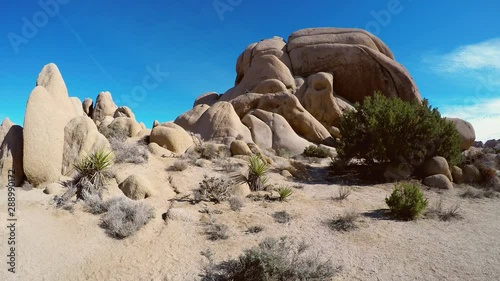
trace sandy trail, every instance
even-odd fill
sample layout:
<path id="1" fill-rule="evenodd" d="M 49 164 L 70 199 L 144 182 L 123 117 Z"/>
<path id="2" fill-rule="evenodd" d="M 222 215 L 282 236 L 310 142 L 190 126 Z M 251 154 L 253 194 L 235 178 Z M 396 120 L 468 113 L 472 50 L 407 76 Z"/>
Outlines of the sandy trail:
<path id="1" fill-rule="evenodd" d="M 312 253 L 319 252 L 343 268 L 335 280 L 500 280 L 500 199 L 463 199 L 459 197 L 460 189 L 445 192 L 441 195 L 433 191 L 424 192 L 431 204 L 443 195 L 445 206 L 460 203 L 464 220 L 445 222 L 428 219 L 421 219 L 414 222 L 394 221 L 380 215 L 379 210 L 386 208 L 384 198 L 391 192 L 391 185 L 354 187 L 351 196 L 344 202 L 330 200 L 340 186 L 317 183 L 307 185 L 302 189 L 295 189 L 290 201 L 285 203 L 254 201 L 246 199 L 244 208 L 238 212 L 231 211 L 227 203 L 217 205 L 204 203 L 195 205 L 185 202 L 176 202 L 167 227 L 160 215 L 167 210 L 166 198 L 146 199 L 158 209 L 156 218 L 132 237 L 122 240 L 117 240 L 110 237 L 99 227 L 100 217 L 87 213 L 78 206 L 73 213 L 55 208 L 49 203 L 51 196 L 43 194 L 40 190 L 18 191 L 17 266 L 17 274 L 8 274 L 4 260 L 0 264 L 0 280 L 45 280 L 49 281 L 70 280 L 200 280 L 200 273 L 205 261 L 200 252 L 209 248 L 213 251 L 217 262 L 237 256 L 245 249 L 256 245 L 266 237 L 289 236 L 304 240 L 310 244 Z M 326 222 L 347 209 L 354 209 L 365 214 L 361 219 L 359 229 L 348 233 L 335 232 L 326 227 Z M 209 218 L 199 211 L 205 208 L 222 211 L 222 214 L 212 215 L 216 220 L 229 226 L 230 239 L 222 241 L 209 241 L 204 234 L 204 222 Z M 187 171 L 173 175 L 175 184 L 181 185 L 184 191 L 195 188 L 205 173 L 215 173 L 209 168 L 190 167 Z M 289 224 L 274 223 L 272 213 L 287 210 L 294 217 Z M 2 259 L 6 259 L 7 247 L 6 242 L 7 228 L 0 227 L 0 251 Z M 270 182 L 291 186 L 295 184 L 274 173 Z M 6 222 L 7 200 L 0 200 L 0 222 Z M 246 228 L 254 225 L 264 225 L 264 231 L 257 234 L 246 234 Z M 0 189 L 1 198 L 5 198 L 5 189 Z"/>

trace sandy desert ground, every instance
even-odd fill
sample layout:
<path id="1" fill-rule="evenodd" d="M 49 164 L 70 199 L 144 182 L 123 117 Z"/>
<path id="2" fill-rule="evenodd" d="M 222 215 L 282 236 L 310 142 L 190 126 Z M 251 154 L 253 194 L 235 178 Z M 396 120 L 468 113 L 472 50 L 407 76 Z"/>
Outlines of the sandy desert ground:
<path id="1" fill-rule="evenodd" d="M 210 249 L 214 252 L 216 262 L 236 257 L 245 249 L 255 246 L 266 237 L 287 236 L 306 241 L 311 247 L 310 251 L 331 259 L 333 264 L 342 268 L 335 280 L 500 280 L 500 199 L 464 199 L 459 196 L 463 187 L 448 191 L 425 190 L 425 194 L 431 205 L 442 197 L 447 207 L 459 203 L 463 219 L 446 222 L 424 218 L 410 222 L 393 220 L 381 214 L 386 207 L 384 199 L 391 191 L 393 184 L 369 186 L 352 186 L 352 194 L 344 201 L 331 200 L 341 186 L 328 183 L 319 178 L 303 185 L 301 189 L 293 188 L 294 193 L 288 202 L 255 201 L 245 197 L 245 206 L 239 211 L 232 211 L 226 201 L 220 204 L 206 203 L 193 204 L 187 201 L 174 201 L 167 225 L 162 218 L 175 194 L 172 187 L 176 187 L 179 196 L 191 194 L 205 174 L 220 175 L 217 164 L 213 163 L 206 167 L 191 166 L 182 172 L 164 171 L 177 160 L 170 158 L 151 157 L 148 164 L 134 167 L 134 171 L 156 179 L 159 184 L 156 196 L 145 199 L 156 208 L 156 218 L 131 237 L 121 240 L 110 237 L 99 227 L 100 216 L 87 213 L 80 202 L 72 212 L 57 208 L 49 203 L 54 195 L 46 195 L 40 189 L 26 190 L 19 188 L 16 193 L 17 207 L 17 274 L 7 274 L 5 262 L 1 263 L 0 280 L 45 280 L 49 281 L 70 280 L 198 280 L 207 261 L 199 252 Z M 332 231 L 326 224 L 331 219 L 349 209 L 362 213 L 358 223 L 359 228 L 349 232 Z M 227 240 L 209 241 L 203 231 L 210 217 L 229 226 L 229 236 Z M 297 186 L 297 183 L 286 179 L 277 173 L 270 173 L 270 182 L 275 185 Z M 292 220 L 285 224 L 276 223 L 271 214 L 284 209 L 292 215 Z M 115 174 L 124 176 L 131 171 L 129 163 L 115 166 Z M 7 222 L 7 201 L 0 200 L 0 221 Z M 108 198 L 121 192 L 113 182 L 105 194 Z M 256 234 L 246 233 L 249 226 L 262 225 L 265 230 Z M 0 237 L 5 240 L 8 234 L 7 227 L 1 227 Z M 7 245 L 2 240 L 0 252 L 7 253 Z M 0 191 L 3 199 L 7 191 L 4 187 Z M 170 175 L 172 186 L 167 182 Z"/>

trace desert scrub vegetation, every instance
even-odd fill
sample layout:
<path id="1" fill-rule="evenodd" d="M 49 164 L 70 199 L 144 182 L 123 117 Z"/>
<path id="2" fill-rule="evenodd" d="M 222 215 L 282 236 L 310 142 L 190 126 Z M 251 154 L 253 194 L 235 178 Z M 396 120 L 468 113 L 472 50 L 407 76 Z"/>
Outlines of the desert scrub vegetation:
<path id="1" fill-rule="evenodd" d="M 396 184 L 390 197 L 385 199 L 386 204 L 388 205 L 393 216 L 399 219 L 412 220 L 416 218 L 427 208 L 428 202 L 424 197 L 422 192 L 419 187 L 416 183 L 406 182 L 401 182 Z"/>
<path id="2" fill-rule="evenodd" d="M 314 145 L 309 145 L 311 146 L 306 147 L 303 152 L 302 155 L 306 157 L 323 158 L 327 158 L 331 156 L 331 153 L 329 149 L 328 148 Z"/>
<path id="3" fill-rule="evenodd" d="M 155 217 L 155 209 L 145 202 L 138 202 L 122 196 L 120 197 L 113 198 L 106 202 L 106 206 L 107 211 L 103 216 L 101 225 L 107 232 L 111 236 L 120 239 L 125 238 L 133 234 Z"/>
<path id="4" fill-rule="evenodd" d="M 121 140 L 117 138 L 111 138 L 110 141 L 111 147 L 114 153 L 114 163 L 127 163 L 140 164 L 147 163 L 149 157 L 148 150 L 147 146 L 143 143 L 132 143 Z"/>
<path id="5" fill-rule="evenodd" d="M 247 230 L 246 232 L 252 234 L 254 234 L 262 232 L 264 229 L 264 227 L 260 225 L 256 225 L 254 226 L 250 226 Z"/>
<path id="6" fill-rule="evenodd" d="M 232 196 L 234 197 L 230 197 L 228 200 L 230 207 L 231 210 L 236 211 L 240 211 L 245 205 L 244 200 L 242 197 Z"/>
<path id="7" fill-rule="evenodd" d="M 108 126 L 100 126 L 99 128 L 99 132 L 103 135 L 109 140 L 115 139 L 123 142 L 127 140 L 128 136 L 128 133 L 117 126 L 112 127 Z"/>
<path id="8" fill-rule="evenodd" d="M 247 175 L 238 175 L 233 177 L 236 184 L 240 184 L 247 183 L 249 186 L 251 191 L 258 191 L 267 189 L 268 185 L 267 184 L 268 179 L 266 175 L 268 174 L 269 166 L 265 160 L 261 156 L 257 155 L 251 155 L 248 161 L 248 170 Z"/>
<path id="9" fill-rule="evenodd" d="M 354 158 L 363 159 L 368 163 L 385 163 L 390 162 L 396 164 L 403 162 L 409 162 L 417 169 L 425 159 L 436 156 L 441 156 L 447 159 L 449 165 L 456 165 L 461 161 L 460 138 L 457 130 L 453 124 L 442 117 L 437 109 L 429 106 L 427 99 L 422 102 L 406 102 L 398 98 L 387 98 L 379 92 L 375 92 L 374 97 L 366 97 L 362 104 L 355 104 L 355 110 L 346 112 L 341 118 L 339 127 L 342 137 L 337 151 L 340 158 L 346 161 Z"/>
<path id="10" fill-rule="evenodd" d="M 195 146 L 194 149 L 189 152 L 188 155 L 189 158 L 195 160 L 199 158 L 209 160 L 213 160 L 230 157 L 231 155 L 229 147 L 225 145 L 218 145 L 214 143 L 206 142 L 208 143 L 203 143 Z"/>
<path id="11" fill-rule="evenodd" d="M 102 191 L 106 186 L 108 174 L 108 170 L 113 164 L 113 156 L 112 152 L 104 150 L 98 150 L 83 158 L 73 166 L 78 173 L 78 174 L 74 180 L 77 190 L 76 194 L 78 199 L 83 199 L 83 191 L 90 193 L 96 193 L 101 195 Z"/>
<path id="12" fill-rule="evenodd" d="M 359 213 L 354 210 L 345 210 L 344 213 L 333 219 L 328 222 L 328 225 L 331 230 L 347 232 L 348 231 L 354 230 L 358 228 L 357 221 L 360 217 Z"/>
<path id="13" fill-rule="evenodd" d="M 202 277 L 202 281 L 228 281 L 232 280 L 259 281 L 263 280 L 272 281 L 281 281 L 285 280 L 289 281 L 312 280 L 330 280 L 340 271 L 340 267 L 334 267 L 331 261 L 322 257 L 317 254 L 312 255 L 307 253 L 310 246 L 303 242 L 296 242 L 296 240 L 288 237 L 282 237 L 280 238 L 266 238 L 257 246 L 246 250 L 236 259 L 225 261 L 219 264 L 215 264 L 212 258 L 213 254 L 202 253 L 208 260 L 208 264 L 205 268 Z"/>
<path id="14" fill-rule="evenodd" d="M 216 203 L 220 203 L 228 198 L 230 189 L 233 185 L 233 183 L 230 179 L 213 177 L 209 177 L 205 174 L 203 180 L 199 184 L 199 189 L 195 191 L 195 201 L 207 201 Z"/>
<path id="15" fill-rule="evenodd" d="M 347 186 L 340 186 L 338 190 L 335 197 L 333 198 L 336 200 L 341 201 L 346 199 L 350 196 L 351 192 L 351 188 Z"/>
<path id="16" fill-rule="evenodd" d="M 274 213 L 272 215 L 275 221 L 275 222 L 283 224 L 287 223 L 291 221 L 292 217 L 287 211 L 278 211 Z"/>
<path id="17" fill-rule="evenodd" d="M 217 224 L 215 220 L 212 220 L 206 224 L 205 229 L 205 235 L 206 233 L 208 239 L 212 241 L 223 240 L 225 240 L 229 238 L 229 236 L 228 232 L 229 228 L 227 225 L 218 223 Z"/>
<path id="18" fill-rule="evenodd" d="M 172 166 L 168 167 L 168 169 L 166 170 L 173 171 L 182 171 L 186 170 L 189 166 L 189 162 L 183 159 L 182 159 L 174 162 Z"/>
<path id="19" fill-rule="evenodd" d="M 443 199 L 441 196 L 432 206 L 427 209 L 425 213 L 425 217 L 433 219 L 438 219 L 442 221 L 458 220 L 463 218 L 461 211 L 460 205 L 457 204 L 449 206 L 448 208 L 444 207 Z"/>
<path id="20" fill-rule="evenodd" d="M 469 186 L 465 188 L 465 189 L 460 195 L 460 197 L 465 198 L 475 199 L 488 198 L 493 198 L 498 197 L 498 193 L 495 191 L 491 189 L 479 189 L 472 187 Z"/>
<path id="21" fill-rule="evenodd" d="M 279 187 L 277 191 L 279 196 L 278 200 L 281 202 L 283 202 L 288 201 L 288 200 L 293 193 L 292 189 L 291 188 L 282 186 L 283 187 Z"/>

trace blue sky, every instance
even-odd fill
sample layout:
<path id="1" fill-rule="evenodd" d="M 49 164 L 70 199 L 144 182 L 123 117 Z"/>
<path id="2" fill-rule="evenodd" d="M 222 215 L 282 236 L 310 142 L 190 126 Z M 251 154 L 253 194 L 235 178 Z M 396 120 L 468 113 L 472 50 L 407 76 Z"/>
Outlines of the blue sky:
<path id="1" fill-rule="evenodd" d="M 168 121 L 191 108 L 195 98 L 202 93 L 212 91 L 223 93 L 234 84 L 236 59 L 248 44 L 274 36 L 280 36 L 286 39 L 291 32 L 306 27 L 350 27 L 365 28 L 381 38 L 393 51 L 397 60 L 407 68 L 415 80 L 422 95 L 446 115 L 465 118 L 475 126 L 478 139 L 500 138 L 500 25 L 498 21 L 500 2 L 492 0 L 475 1 L 386 0 L 323 1 L 199 0 L 147 0 L 143 1 L 93 0 L 48 0 L 36 1 L 4 0 L 2 4 L 0 30 L 0 118 L 9 117 L 16 123 L 22 124 L 26 102 L 42 66 L 52 61 L 59 66 L 71 96 L 95 98 L 100 91 L 110 91 L 118 105 L 130 105 L 138 120 L 150 127 L 153 120 Z M 139 95 L 143 79 L 152 72 L 157 72 L 157 83 Z M 36 30 L 22 30 L 27 21 L 35 24 Z M 52 3 L 47 11 L 39 3 Z"/>

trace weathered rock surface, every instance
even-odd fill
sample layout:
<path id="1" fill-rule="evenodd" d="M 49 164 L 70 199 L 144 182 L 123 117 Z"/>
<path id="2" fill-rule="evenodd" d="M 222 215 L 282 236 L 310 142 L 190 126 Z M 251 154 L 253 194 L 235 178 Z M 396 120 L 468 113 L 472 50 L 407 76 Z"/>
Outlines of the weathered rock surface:
<path id="1" fill-rule="evenodd" d="M 134 200 L 141 200 L 153 196 L 153 193 L 151 189 L 151 184 L 148 179 L 140 175 L 130 175 L 126 180 L 119 184 L 119 187 L 123 192 L 126 196 Z"/>
<path id="2" fill-rule="evenodd" d="M 477 167 L 476 167 L 473 165 L 466 165 L 462 168 L 463 174 L 463 181 L 466 183 L 479 183 L 482 179 L 482 177 L 480 172 Z"/>
<path id="3" fill-rule="evenodd" d="M 93 103 L 92 99 L 88 98 L 87 98 L 83 101 L 82 105 L 84 113 L 91 118 L 93 117 L 93 113 L 94 109 L 93 107 Z"/>
<path id="4" fill-rule="evenodd" d="M 17 125 L 15 125 L 7 118 L 5 118 L 0 126 L 0 183 L 5 187 L 9 181 L 13 181 L 16 187 L 21 186 L 24 180 L 23 161 L 23 128 Z"/>
<path id="5" fill-rule="evenodd" d="M 221 141 L 225 139 L 241 139 L 247 142 L 252 142 L 250 130 L 243 124 L 230 103 L 226 102 L 217 102 L 203 113 L 193 127 L 192 132 L 200 135 L 203 140 L 216 140 Z"/>
<path id="6" fill-rule="evenodd" d="M 101 149 L 109 151 L 111 148 L 108 140 L 103 135 L 99 133 L 95 124 L 88 116 L 80 116 L 72 119 L 66 126 L 64 130 L 64 146 L 63 155 L 62 174 L 65 176 L 71 176 L 74 171 L 73 165 L 77 163 L 81 159 L 87 155 L 90 155 L 91 153 Z"/>
<path id="7" fill-rule="evenodd" d="M 122 106 L 117 108 L 113 116 L 115 118 L 122 117 L 126 117 L 131 118 L 135 120 L 135 116 L 131 109 L 127 106 Z"/>
<path id="8" fill-rule="evenodd" d="M 252 153 L 252 152 L 249 147 L 244 141 L 240 140 L 234 140 L 230 145 L 230 149 L 232 156 L 239 155 L 251 155 Z"/>
<path id="9" fill-rule="evenodd" d="M 220 97 L 220 95 L 214 92 L 209 92 L 201 95 L 195 100 L 193 107 L 195 107 L 198 105 L 206 105 L 211 106 L 217 102 Z"/>
<path id="10" fill-rule="evenodd" d="M 93 118 L 94 122 L 99 123 L 107 116 L 113 117 L 115 112 L 118 108 L 116 104 L 114 103 L 110 92 L 101 92 L 97 97 L 93 113 Z"/>
<path id="11" fill-rule="evenodd" d="M 49 64 L 43 68 L 38 78 L 37 85 L 30 95 L 27 103 L 24 122 L 23 141 L 23 161 L 24 171 L 30 183 L 36 187 L 45 182 L 49 183 L 58 181 L 61 175 L 63 158 L 64 138 L 64 129 L 67 123 L 73 118 L 78 116 L 71 100 L 68 95 L 64 82 L 58 68 L 53 64 Z"/>
<path id="12" fill-rule="evenodd" d="M 174 123 L 180 126 L 186 130 L 187 131 L 193 131 L 195 125 L 203 114 L 210 108 L 210 106 L 206 104 L 201 104 L 194 106 L 191 110 L 184 113 L 177 117 Z"/>
<path id="13" fill-rule="evenodd" d="M 312 28 L 296 31 L 289 36 L 287 48 L 293 68 L 292 74 L 304 77 L 320 72 L 331 72 L 335 78 L 334 85 L 334 91 L 351 102 L 362 102 L 364 97 L 373 95 L 374 91 L 378 90 L 390 97 L 397 97 L 408 101 L 421 99 L 417 88 L 408 72 L 403 66 L 396 62 L 389 48 L 379 39 L 364 30 L 340 28 Z"/>
<path id="14" fill-rule="evenodd" d="M 128 117 L 118 117 L 114 119 L 113 120 L 107 127 L 112 130 L 115 131 L 123 132 L 126 136 L 130 137 L 134 137 L 136 136 L 143 130 L 141 126 L 135 119 Z"/>
<path id="15" fill-rule="evenodd" d="M 451 181 L 444 175 L 440 174 L 436 174 L 438 175 L 433 175 L 425 178 L 423 181 L 424 184 L 430 187 L 441 189 L 453 189 L 453 185 Z"/>
<path id="16" fill-rule="evenodd" d="M 448 120 L 452 122 L 456 127 L 459 133 L 461 140 L 461 148 L 462 150 L 466 150 L 470 148 L 474 143 L 476 137 L 475 135 L 475 131 L 471 123 L 468 122 L 464 120 L 457 118 L 445 118 Z"/>
<path id="17" fill-rule="evenodd" d="M 163 147 L 175 153 L 180 154 L 184 153 L 186 150 L 194 144 L 191 136 L 181 127 L 174 123 L 170 122 L 168 123 L 163 123 L 153 128 L 150 135 L 149 140 L 151 143 L 155 143 L 162 147 Z"/>
<path id="18" fill-rule="evenodd" d="M 303 153 L 304 149 L 312 143 L 300 137 L 292 128 L 285 118 L 277 113 L 273 113 L 258 109 L 251 114 L 253 115 L 262 121 L 271 129 L 272 135 L 272 148 L 276 151 L 283 150 L 290 153 L 294 155 L 298 155 Z"/>
<path id="19" fill-rule="evenodd" d="M 429 159 L 424 162 L 422 166 L 423 168 L 423 176 L 426 177 L 434 175 L 439 174 L 445 175 L 450 181 L 453 181 L 452 176 L 447 160 L 443 157 L 437 156 Z"/>

